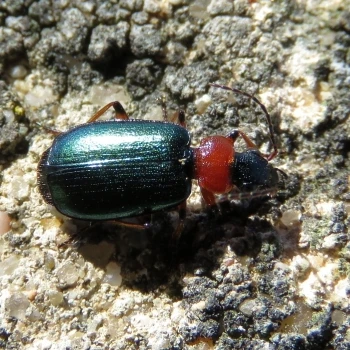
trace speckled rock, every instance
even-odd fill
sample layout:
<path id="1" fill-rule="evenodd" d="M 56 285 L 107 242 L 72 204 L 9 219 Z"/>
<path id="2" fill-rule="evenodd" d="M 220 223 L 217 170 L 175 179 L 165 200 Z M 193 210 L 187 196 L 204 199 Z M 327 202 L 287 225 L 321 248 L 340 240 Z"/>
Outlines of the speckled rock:
<path id="1" fill-rule="evenodd" d="M 283 349 L 349 349 L 350 194 L 349 161 L 350 144 L 349 1 L 324 0 L 316 2 L 224 0 L 185 0 L 57 1 L 5 0 L 0 2 L 0 217 L 5 222 L 0 237 L 0 348 L 13 349 Z M 226 135 L 238 128 L 247 134 L 265 154 L 271 149 L 267 125 L 259 107 L 244 97 L 212 87 L 210 83 L 227 84 L 256 95 L 270 112 L 280 152 L 272 164 L 286 173 L 274 198 L 257 197 L 238 200 L 234 193 L 219 200 L 218 211 L 204 209 L 199 188 L 195 184 L 187 206 L 187 216 L 182 234 L 176 244 L 171 239 L 179 218 L 172 212 L 154 214 L 150 229 L 139 230 L 113 223 L 84 223 L 64 217 L 45 203 L 38 192 L 36 174 L 39 159 L 55 137 L 44 128 L 62 131 L 85 122 L 102 106 L 112 101 L 119 100 L 131 118 L 163 120 L 159 98 L 165 101 L 170 119 L 180 108 L 186 111 L 186 123 L 195 146 L 208 135 Z M 236 151 L 246 150 L 246 146 L 239 138 L 235 144 Z M 142 218 L 135 218 L 132 223 L 142 222 Z"/>
<path id="2" fill-rule="evenodd" d="M 8 89 L 4 81 L 0 81 L 0 152 L 1 156 L 0 165 L 0 170 L 6 161 L 10 157 L 27 152 L 28 144 L 26 137 L 29 131 L 29 122 L 26 116 L 25 109 L 23 108 L 19 99 L 15 94 Z"/>

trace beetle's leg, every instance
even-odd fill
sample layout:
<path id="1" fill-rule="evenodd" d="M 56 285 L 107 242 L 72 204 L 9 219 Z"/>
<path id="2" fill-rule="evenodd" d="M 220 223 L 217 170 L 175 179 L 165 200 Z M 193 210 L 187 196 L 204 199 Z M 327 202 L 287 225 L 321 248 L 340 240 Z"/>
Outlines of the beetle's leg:
<path id="1" fill-rule="evenodd" d="M 181 203 L 178 207 L 178 209 L 179 221 L 176 229 L 173 234 L 172 241 L 176 244 L 178 241 L 180 237 L 184 227 L 184 223 L 186 216 L 186 207 L 187 209 L 186 199 L 185 201 Z"/>
<path id="2" fill-rule="evenodd" d="M 127 114 L 122 106 L 119 101 L 115 101 L 109 103 L 99 110 L 89 119 L 87 123 L 90 123 L 95 121 L 103 115 L 109 108 L 113 107 L 115 111 L 115 118 L 117 119 L 128 120 L 129 118 Z"/>
<path id="3" fill-rule="evenodd" d="M 246 134 L 239 130 L 234 130 L 227 136 L 235 141 L 236 141 L 239 136 L 242 137 L 246 144 L 248 148 L 253 149 L 258 149 L 258 148 L 255 144 Z"/>
<path id="4" fill-rule="evenodd" d="M 57 136 L 61 134 L 62 132 L 58 130 L 50 128 L 41 124 L 40 122 L 36 122 L 36 123 L 39 127 L 43 129 L 47 132 L 55 136 Z"/>
<path id="5" fill-rule="evenodd" d="M 246 144 L 249 150 L 250 149 L 258 150 L 261 155 L 262 156 L 268 160 L 270 160 L 270 155 L 265 154 L 260 152 L 260 151 L 254 142 L 243 132 L 239 130 L 235 130 L 227 136 L 235 141 L 236 141 L 239 136 L 242 137 Z"/>
<path id="6" fill-rule="evenodd" d="M 186 128 L 185 115 L 185 114 L 184 110 L 180 109 L 175 115 L 171 122 L 173 122 L 180 125 L 181 126 L 185 128 Z"/>
<path id="7" fill-rule="evenodd" d="M 267 189 L 260 189 L 253 191 L 245 192 L 241 192 L 231 193 L 227 196 L 231 200 L 237 200 L 241 201 L 242 200 L 256 198 L 266 196 L 274 196 L 277 192 L 277 188 L 269 188 Z"/>
<path id="8" fill-rule="evenodd" d="M 129 118 L 129 117 L 125 110 L 122 106 L 118 101 L 116 101 L 113 103 L 113 107 L 115 111 L 115 118 L 117 119 L 128 120 Z"/>
<path id="9" fill-rule="evenodd" d="M 215 197 L 213 193 L 209 191 L 204 188 L 200 188 L 202 196 L 208 207 L 211 207 L 216 206 L 216 202 Z"/>
<path id="10" fill-rule="evenodd" d="M 69 234 L 70 236 L 69 238 L 62 242 L 58 244 L 59 248 L 71 246 L 75 247 L 75 249 L 78 249 L 89 241 L 89 237 L 92 237 L 88 234 L 85 234 L 92 228 L 98 225 L 98 222 L 89 222 L 89 223 L 86 227 L 78 229 L 78 231 L 74 233 Z"/>
<path id="11" fill-rule="evenodd" d="M 45 131 L 55 136 L 55 137 L 61 134 L 62 132 L 58 130 L 46 127 L 47 126 L 41 126 Z"/>
<path id="12" fill-rule="evenodd" d="M 215 198 L 214 193 L 211 192 L 203 188 L 200 188 L 201 192 L 203 198 L 206 203 L 207 207 L 209 210 L 209 214 L 214 216 L 216 218 L 221 215 L 221 212 L 219 207 L 217 203 Z"/>
<path id="13" fill-rule="evenodd" d="M 180 109 L 179 111 L 174 114 L 170 121 L 173 123 L 178 124 L 183 127 L 186 128 L 185 118 L 185 114 L 184 110 Z M 160 103 L 162 108 L 163 118 L 166 121 L 168 121 L 168 116 L 167 109 L 164 96 L 158 99 L 159 103 Z"/>
<path id="14" fill-rule="evenodd" d="M 121 221 L 119 220 L 113 220 L 112 222 L 117 225 L 129 228 L 137 229 L 142 230 L 149 228 L 149 223 L 143 224 L 134 223 Z"/>
<path id="15" fill-rule="evenodd" d="M 178 124 L 183 127 L 186 128 L 185 115 L 185 114 L 184 110 L 180 109 L 172 116 L 171 121 L 172 123 L 177 124 Z"/>

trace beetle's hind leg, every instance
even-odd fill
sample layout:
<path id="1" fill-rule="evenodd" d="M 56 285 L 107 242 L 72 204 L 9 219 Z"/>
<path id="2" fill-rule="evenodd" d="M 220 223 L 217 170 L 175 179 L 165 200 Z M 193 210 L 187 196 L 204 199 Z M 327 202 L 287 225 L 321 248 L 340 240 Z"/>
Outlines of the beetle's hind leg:
<path id="1" fill-rule="evenodd" d="M 119 101 L 114 101 L 109 103 L 99 110 L 89 119 L 87 123 L 90 123 L 95 121 L 101 117 L 109 108 L 113 107 L 113 108 L 115 112 L 115 119 L 128 120 L 129 118 L 126 112 Z"/>
<path id="2" fill-rule="evenodd" d="M 115 119 L 128 120 L 129 118 L 126 112 L 119 101 L 114 101 L 109 103 L 95 113 L 87 122 L 88 123 L 94 122 L 95 121 L 101 117 L 109 108 L 113 107 L 113 108 L 115 112 Z M 58 130 L 50 128 L 47 127 L 38 122 L 37 121 L 37 125 L 42 128 L 47 132 L 52 134 L 56 136 L 60 135 L 62 132 Z"/>
<path id="3" fill-rule="evenodd" d="M 55 137 L 61 134 L 63 132 L 61 131 L 47 127 L 48 126 L 45 126 L 38 122 L 35 123 L 39 126 L 39 127 L 43 129 L 47 132 L 55 136 Z"/>

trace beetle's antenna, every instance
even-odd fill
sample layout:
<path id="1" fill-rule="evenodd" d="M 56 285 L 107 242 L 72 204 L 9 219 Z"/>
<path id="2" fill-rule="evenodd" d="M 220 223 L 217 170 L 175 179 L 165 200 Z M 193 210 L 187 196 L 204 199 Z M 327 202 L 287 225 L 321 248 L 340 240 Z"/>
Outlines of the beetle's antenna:
<path id="1" fill-rule="evenodd" d="M 268 161 L 272 160 L 278 153 L 278 150 L 274 134 L 273 129 L 271 118 L 264 104 L 259 101 L 256 97 L 244 91 L 234 88 L 233 88 L 223 85 L 212 83 L 208 85 L 226 90 L 229 90 L 235 93 L 237 93 L 245 96 L 249 98 L 259 105 L 264 113 L 266 117 L 270 135 L 270 137 L 273 147 L 273 151 L 267 158 Z"/>

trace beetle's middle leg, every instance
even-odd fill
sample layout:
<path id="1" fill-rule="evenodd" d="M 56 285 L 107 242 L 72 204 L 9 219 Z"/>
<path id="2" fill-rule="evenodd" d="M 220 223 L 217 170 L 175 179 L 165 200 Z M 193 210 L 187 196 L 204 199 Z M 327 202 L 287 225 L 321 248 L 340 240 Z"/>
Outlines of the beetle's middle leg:
<path id="1" fill-rule="evenodd" d="M 149 228 L 151 223 L 147 222 L 144 224 L 134 223 L 125 221 L 117 220 L 110 220 L 110 222 L 116 225 L 128 228 L 136 229 L 141 230 L 145 230 Z"/>
<path id="2" fill-rule="evenodd" d="M 175 230 L 172 235 L 172 243 L 176 245 L 177 245 L 178 242 L 184 227 L 184 223 L 186 216 L 186 211 L 187 205 L 186 200 L 179 204 L 178 207 L 178 224 Z"/>
<path id="3" fill-rule="evenodd" d="M 184 110 L 180 109 L 171 117 L 170 122 L 177 124 L 178 124 L 186 129 L 185 114 Z M 167 110 L 166 103 L 164 96 L 162 96 L 162 97 L 158 99 L 162 109 L 163 119 L 166 121 L 170 120 L 169 119 Z"/>
<path id="4" fill-rule="evenodd" d="M 101 117 L 109 108 L 113 107 L 115 111 L 115 118 L 117 119 L 128 120 L 129 118 L 126 112 L 119 101 L 114 101 L 109 103 L 95 113 L 87 122 L 88 123 L 94 122 L 95 121 Z"/>

